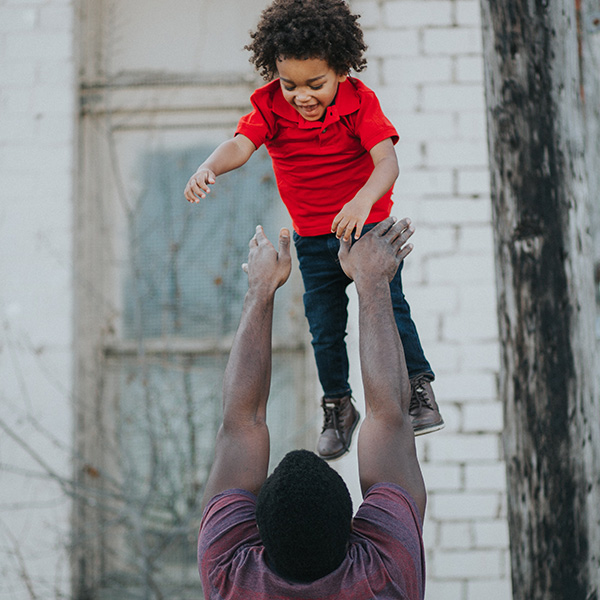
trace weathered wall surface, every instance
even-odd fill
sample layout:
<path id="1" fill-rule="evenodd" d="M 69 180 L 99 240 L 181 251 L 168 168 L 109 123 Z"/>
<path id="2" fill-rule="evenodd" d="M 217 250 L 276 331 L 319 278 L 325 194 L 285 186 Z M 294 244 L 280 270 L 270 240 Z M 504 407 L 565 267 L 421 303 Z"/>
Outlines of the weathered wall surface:
<path id="1" fill-rule="evenodd" d="M 401 169 L 395 196 L 395 215 L 411 217 L 416 226 L 415 250 L 405 268 L 405 289 L 424 347 L 437 375 L 434 386 L 447 426 L 442 432 L 420 438 L 418 444 L 430 497 L 425 529 L 428 563 L 427 597 L 432 600 L 510 599 L 508 544 L 504 502 L 505 478 L 501 452 L 502 411 L 497 392 L 498 357 L 493 254 L 484 116 L 479 8 L 477 0 L 358 0 L 350 3 L 361 19 L 369 49 L 369 68 L 361 78 L 377 91 L 384 108 L 402 136 L 397 148 Z M 0 431 L 0 598 L 31 598 L 30 588 L 41 598 L 55 597 L 55 588 L 64 589 L 68 577 L 65 546 L 68 541 L 69 495 L 53 478 L 24 476 L 44 471 L 22 447 L 26 442 L 56 474 L 68 474 L 70 437 L 72 298 L 72 213 L 76 123 L 74 35 L 75 5 L 63 0 L 0 0 L 0 322 L 0 419 L 18 438 Z M 356 317 L 351 315 L 349 346 L 356 347 Z M 356 475 L 349 458 L 339 463 L 350 479 Z"/>

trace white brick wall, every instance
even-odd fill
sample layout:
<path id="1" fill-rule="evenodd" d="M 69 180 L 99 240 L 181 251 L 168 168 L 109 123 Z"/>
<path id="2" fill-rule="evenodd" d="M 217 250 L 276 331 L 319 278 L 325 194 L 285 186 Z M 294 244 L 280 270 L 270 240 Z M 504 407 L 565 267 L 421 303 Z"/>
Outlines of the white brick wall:
<path id="1" fill-rule="evenodd" d="M 396 216 L 410 216 L 416 227 L 415 248 L 404 269 L 404 288 L 425 348 L 437 376 L 434 387 L 447 425 L 443 431 L 416 439 L 429 494 L 425 531 L 428 565 L 427 598 L 431 600 L 475 600 L 484 596 L 492 600 L 507 600 L 511 597 L 505 498 L 505 478 L 501 439 L 503 416 L 497 388 L 499 360 L 493 245 L 485 121 L 479 2 L 475 0 L 363 0 L 350 3 L 361 15 L 370 54 L 368 74 L 362 78 L 377 91 L 386 113 L 395 123 L 401 138 L 397 148 L 401 170 L 394 197 Z"/>
<path id="2" fill-rule="evenodd" d="M 427 596 L 428 600 L 509 600 L 510 590 L 504 468 L 501 447 L 502 411 L 497 394 L 498 345 L 484 111 L 479 4 L 477 0 L 354 0 L 351 7 L 360 13 L 368 47 L 369 68 L 361 78 L 376 89 L 386 112 L 402 137 L 397 149 L 402 171 L 395 192 L 395 215 L 411 217 L 416 227 L 415 250 L 404 270 L 404 285 L 426 352 L 438 376 L 434 385 L 446 423 L 445 431 L 417 439 L 429 496 L 425 527 L 428 564 Z M 71 300 L 71 216 L 75 105 L 73 55 L 73 0 L 0 0 L 0 321 L 0 418 L 14 426 L 59 472 L 68 470 L 68 461 L 58 442 L 69 443 Z M 50 481 L 24 480 L 0 468 L 0 595 L 19 600 L 31 597 L 24 582 L 29 575 L 39 598 L 55 597 L 51 586 L 64 587 L 69 567 L 60 542 L 66 540 L 68 501 Z M 27 469 L 40 469 L 4 432 L 0 432 L 0 465 L 11 463 Z M 60 437 L 56 444 L 26 424 L 31 415 Z M 349 345 L 356 375 L 355 328 L 351 322 Z M 27 573 L 21 572 L 16 551 L 25 555 Z M 6 510 L 18 504 L 23 510 Z M 354 463 L 348 468 L 356 478 Z"/>
<path id="3" fill-rule="evenodd" d="M 72 312 L 71 269 L 72 221 L 71 216 L 74 140 L 73 6 L 62 0 L 0 0 L 0 282 L 0 419 L 3 426 L 0 430 L 0 597 L 9 599 L 54 598 L 68 591 L 69 500 L 57 484 L 57 478 L 70 475 L 71 417 L 70 404 Z"/>

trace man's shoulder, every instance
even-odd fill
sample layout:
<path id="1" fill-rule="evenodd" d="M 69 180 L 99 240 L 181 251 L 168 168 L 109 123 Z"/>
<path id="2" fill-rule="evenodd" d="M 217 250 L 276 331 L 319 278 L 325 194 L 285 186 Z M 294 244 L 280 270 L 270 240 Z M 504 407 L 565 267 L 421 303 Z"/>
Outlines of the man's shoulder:
<path id="1" fill-rule="evenodd" d="M 420 536 L 422 532 L 422 520 L 415 501 L 407 491 L 399 485 L 388 482 L 381 482 L 373 485 L 369 488 L 354 519 L 368 521 L 381 525 L 390 520 L 406 528 L 414 528 Z"/>

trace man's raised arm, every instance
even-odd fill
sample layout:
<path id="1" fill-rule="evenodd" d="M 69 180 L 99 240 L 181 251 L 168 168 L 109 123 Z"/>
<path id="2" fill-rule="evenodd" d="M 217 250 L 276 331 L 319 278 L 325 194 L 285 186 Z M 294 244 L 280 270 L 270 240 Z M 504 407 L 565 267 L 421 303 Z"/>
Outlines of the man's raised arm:
<path id="1" fill-rule="evenodd" d="M 259 225 L 249 245 L 248 263 L 243 267 L 248 274 L 248 291 L 245 297 L 240 323 L 234 339 L 224 377 L 223 394 L 223 422 L 218 432 L 213 465 L 205 488 L 202 507 L 216 494 L 231 488 L 238 488 L 257 493 L 267 476 L 269 460 L 269 437 L 266 421 L 266 406 L 270 388 L 271 368 L 273 304 L 276 290 L 288 279 L 291 267 L 290 250 L 290 235 L 288 229 L 281 229 L 279 236 L 279 252 L 275 249 Z"/>
<path id="2" fill-rule="evenodd" d="M 409 416 L 410 386 L 403 349 L 393 314 L 389 285 L 401 262 L 412 251 L 412 245 L 406 243 L 414 231 L 408 219 L 398 220 L 388 218 L 359 239 L 354 245 L 343 241 L 340 247 L 339 257 L 342 268 L 355 283 L 359 300 L 359 331 L 361 368 L 366 404 L 366 416 L 361 427 L 358 440 L 359 477 L 363 494 L 375 483 L 386 482 L 398 484 L 411 494 L 423 517 L 426 501 L 426 492 L 416 453 L 414 435 Z"/>

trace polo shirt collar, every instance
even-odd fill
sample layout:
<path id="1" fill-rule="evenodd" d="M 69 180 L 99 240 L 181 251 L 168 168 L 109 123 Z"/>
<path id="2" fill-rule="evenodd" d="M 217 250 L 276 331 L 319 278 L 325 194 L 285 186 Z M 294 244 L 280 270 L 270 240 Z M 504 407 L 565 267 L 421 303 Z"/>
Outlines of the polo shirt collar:
<path id="1" fill-rule="evenodd" d="M 280 87 L 277 87 L 273 102 L 273 110 L 277 115 L 290 121 L 297 122 L 299 128 L 303 129 L 324 128 L 333 123 L 340 120 L 340 116 L 345 116 L 357 111 L 360 107 L 359 97 L 354 85 L 350 82 L 350 78 L 348 78 L 339 84 L 334 104 L 327 108 L 324 121 L 308 121 L 302 117 L 298 111 L 294 109 L 292 105 L 287 102 L 284 97 Z"/>

